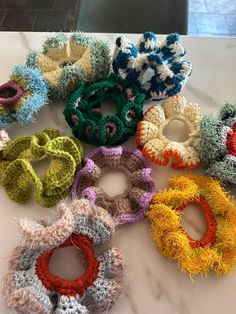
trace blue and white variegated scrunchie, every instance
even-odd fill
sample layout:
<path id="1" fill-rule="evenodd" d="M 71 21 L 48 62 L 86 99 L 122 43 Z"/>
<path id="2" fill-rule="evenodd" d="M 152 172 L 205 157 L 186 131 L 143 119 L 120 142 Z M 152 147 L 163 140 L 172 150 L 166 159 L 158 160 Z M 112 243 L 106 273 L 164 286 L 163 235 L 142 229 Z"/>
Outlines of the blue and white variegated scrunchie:
<path id="1" fill-rule="evenodd" d="M 160 43 L 154 33 L 150 32 L 145 32 L 140 39 L 137 45 L 134 45 L 129 39 L 124 36 L 118 37 L 116 40 L 116 46 L 113 57 L 113 70 L 123 78 L 133 83 L 137 83 L 141 89 L 146 95 L 146 99 L 153 100 L 160 100 L 180 93 L 185 85 L 192 71 L 192 63 L 183 60 L 183 56 L 185 55 L 185 51 L 179 42 L 179 35 L 176 33 L 169 34 L 164 41 Z"/>

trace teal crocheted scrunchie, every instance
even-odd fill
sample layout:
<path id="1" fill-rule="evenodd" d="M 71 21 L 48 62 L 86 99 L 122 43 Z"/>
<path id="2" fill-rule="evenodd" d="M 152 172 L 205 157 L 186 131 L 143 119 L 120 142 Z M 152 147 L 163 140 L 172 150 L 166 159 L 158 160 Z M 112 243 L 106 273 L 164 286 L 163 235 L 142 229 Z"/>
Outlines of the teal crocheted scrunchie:
<path id="1" fill-rule="evenodd" d="M 117 145 L 125 141 L 129 136 L 134 134 L 138 123 L 143 118 L 143 105 L 145 96 L 141 93 L 136 85 L 132 85 L 114 74 L 112 74 L 107 78 L 95 83 L 80 85 L 70 96 L 66 107 L 64 113 L 67 122 L 71 128 L 74 135 L 80 139 L 91 144 L 98 146 L 104 145 L 105 146 Z M 102 102 L 107 100 L 113 100 L 116 105 L 116 114 L 103 116 L 101 110 L 101 106 Z"/>

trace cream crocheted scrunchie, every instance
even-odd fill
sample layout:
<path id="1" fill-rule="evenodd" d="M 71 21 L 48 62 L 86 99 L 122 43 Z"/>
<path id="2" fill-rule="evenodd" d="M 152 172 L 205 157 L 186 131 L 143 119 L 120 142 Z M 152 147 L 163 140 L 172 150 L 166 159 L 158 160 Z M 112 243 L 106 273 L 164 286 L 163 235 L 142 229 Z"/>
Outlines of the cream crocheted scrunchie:
<path id="1" fill-rule="evenodd" d="M 31 52 L 27 58 L 27 65 L 31 67 L 38 68 L 41 72 L 50 89 L 51 98 L 66 98 L 68 94 L 79 84 L 89 81 L 95 81 L 108 75 L 110 70 L 110 48 L 108 42 L 96 39 L 89 36 L 86 36 L 82 33 L 74 33 L 69 37 L 63 33 L 58 33 L 57 35 L 51 36 L 44 42 L 42 52 Z"/>
<path id="2" fill-rule="evenodd" d="M 155 105 L 152 107 L 145 113 L 143 121 L 139 122 L 137 130 L 137 146 L 148 159 L 161 166 L 166 166 L 170 161 L 172 164 L 172 168 L 177 169 L 189 169 L 197 167 L 200 165 L 200 161 L 198 153 L 199 146 L 200 108 L 198 104 L 194 103 L 187 103 L 186 99 L 182 96 L 179 95 L 171 97 L 164 101 L 162 105 Z M 172 120 L 179 120 L 183 122 L 189 130 L 189 132 L 187 140 L 183 142 L 170 141 L 163 133 L 165 127 L 169 125 Z"/>

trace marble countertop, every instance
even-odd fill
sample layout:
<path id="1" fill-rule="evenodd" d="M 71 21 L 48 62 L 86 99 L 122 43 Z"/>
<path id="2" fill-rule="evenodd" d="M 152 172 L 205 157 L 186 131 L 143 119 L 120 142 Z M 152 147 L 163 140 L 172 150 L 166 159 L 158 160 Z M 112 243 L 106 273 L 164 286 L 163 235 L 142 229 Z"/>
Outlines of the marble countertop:
<path id="1" fill-rule="evenodd" d="M 152 314 L 156 313 L 165 314 L 217 314 L 221 313 L 232 314 L 236 311 L 236 272 L 224 277 L 218 277 L 213 274 L 206 278 L 198 277 L 192 282 L 189 276 L 179 270 L 176 262 L 165 259 L 159 254 L 151 240 L 149 221 L 142 221 L 138 223 L 120 226 L 112 243 L 122 250 L 126 258 L 127 272 L 125 282 L 124 294 L 110 312 L 114 314 Z M 183 93 L 187 100 L 201 104 L 203 114 L 216 112 L 218 107 L 226 101 L 236 101 L 236 38 L 207 38 L 182 36 L 181 42 L 187 51 L 185 59 L 193 62 L 193 73 Z M 53 209 L 45 209 L 36 204 L 33 200 L 24 205 L 19 205 L 8 199 L 4 191 L 0 188 L 0 236 L 1 240 L 0 253 L 0 277 L 7 270 L 7 261 L 12 250 L 20 241 L 17 228 L 19 218 L 25 216 L 37 219 L 49 219 L 53 214 Z M 40 48 L 43 40 L 47 37 L 47 33 L 18 33 L 0 32 L 1 43 L 0 56 L 0 83 L 6 82 L 14 64 L 24 63 L 27 52 L 31 50 Z M 59 128 L 62 134 L 71 135 L 70 130 L 65 122 L 62 114 L 64 103 L 51 103 L 41 110 L 35 123 L 23 127 L 15 126 L 9 130 L 11 138 L 25 134 L 30 134 L 48 127 L 54 127 Z M 158 189 L 168 186 L 168 177 L 172 174 L 177 172 L 168 167 L 162 168 L 154 166 L 153 176 Z M 197 234 L 203 232 L 203 227 L 199 226 L 201 220 L 194 211 L 186 218 L 188 226 Z M 114 45 L 116 34 L 94 34 L 96 37 L 109 40 Z M 0 314 L 12 313 L 4 305 L 0 298 Z M 135 138 L 133 137 L 124 144 L 135 148 Z M 129 35 L 130 40 L 138 41 L 138 35 Z M 86 145 L 86 151 L 91 150 L 92 146 Z M 151 104 L 147 102 L 146 107 Z"/>

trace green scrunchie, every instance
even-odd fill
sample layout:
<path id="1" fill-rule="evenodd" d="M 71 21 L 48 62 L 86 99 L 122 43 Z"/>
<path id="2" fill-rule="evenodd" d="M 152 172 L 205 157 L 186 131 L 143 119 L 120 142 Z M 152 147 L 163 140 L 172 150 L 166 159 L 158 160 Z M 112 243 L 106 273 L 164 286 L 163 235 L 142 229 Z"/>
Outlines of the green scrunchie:
<path id="1" fill-rule="evenodd" d="M 2 158 L 0 161 L 0 183 L 5 189 L 9 197 L 13 200 L 19 203 L 23 203 L 28 199 L 30 190 L 30 183 L 33 182 L 35 189 L 35 198 L 37 203 L 45 207 L 50 207 L 54 205 L 69 194 L 71 185 L 72 185 L 75 173 L 80 166 L 83 153 L 83 149 L 80 143 L 76 138 L 63 136 L 55 129 L 46 129 L 42 132 L 39 132 L 31 136 L 23 136 L 9 142 L 2 154 Z M 41 160 L 45 158 L 51 159 L 50 165 L 45 174 L 41 177 L 35 172 L 30 162 Z"/>
<path id="2" fill-rule="evenodd" d="M 143 106 L 145 95 L 141 93 L 136 85 L 132 85 L 113 73 L 107 78 L 94 83 L 80 85 L 70 96 L 66 107 L 64 113 L 67 122 L 72 129 L 73 134 L 80 139 L 91 144 L 98 146 L 106 145 L 105 146 L 117 145 L 127 140 L 129 136 L 135 134 L 138 122 L 143 118 Z M 117 111 L 115 115 L 111 115 L 103 116 L 101 112 L 101 106 L 102 102 L 110 99 L 115 102 Z"/>

